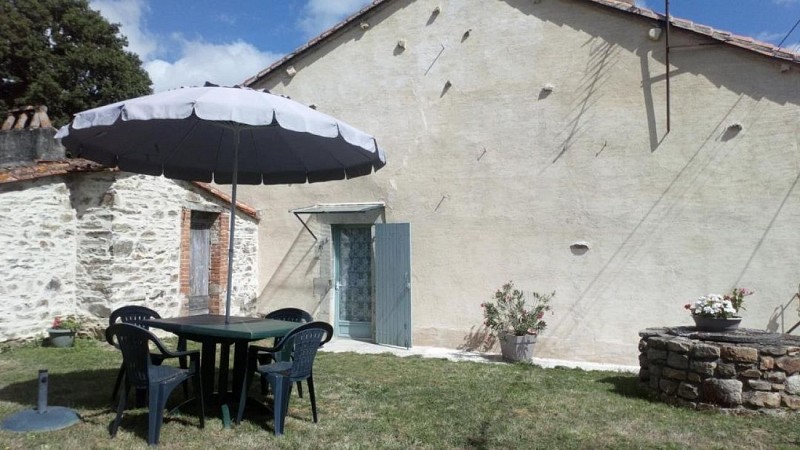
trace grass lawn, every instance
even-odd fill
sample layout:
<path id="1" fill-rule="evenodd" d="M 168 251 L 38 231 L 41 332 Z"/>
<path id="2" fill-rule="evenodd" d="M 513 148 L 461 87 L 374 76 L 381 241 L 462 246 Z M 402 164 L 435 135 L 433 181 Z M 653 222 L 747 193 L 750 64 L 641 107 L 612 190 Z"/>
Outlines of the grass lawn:
<path id="1" fill-rule="evenodd" d="M 731 416 L 672 407 L 653 401 L 638 387 L 635 374 L 608 372 L 588 372 L 576 369 L 547 369 L 526 365 L 492 364 L 374 355 L 320 353 L 316 361 L 315 372 L 320 423 L 313 425 L 307 395 L 301 400 L 293 392 L 284 437 L 273 436 L 271 420 L 261 411 L 249 412 L 241 425 L 224 430 L 218 409 L 209 407 L 205 430 L 198 429 L 196 411 L 190 408 L 168 419 L 161 429 L 160 448 L 199 448 L 228 449 L 251 448 L 477 448 L 551 449 L 555 448 L 774 449 L 800 447 L 800 416 Z M 132 410 L 124 417 L 118 436 L 110 440 L 107 429 L 114 416 L 110 403 L 110 394 L 120 361 L 119 353 L 103 342 L 80 340 L 70 350 L 31 345 L 4 347 L 0 353 L 0 419 L 36 405 L 38 368 L 47 368 L 50 372 L 48 405 L 73 407 L 83 420 L 70 428 L 52 432 L 19 434 L 0 430 L 0 449 L 146 448 L 147 409 Z M 182 389 L 175 390 L 172 401 L 183 400 Z M 254 383 L 250 394 L 258 395 L 258 383 Z"/>

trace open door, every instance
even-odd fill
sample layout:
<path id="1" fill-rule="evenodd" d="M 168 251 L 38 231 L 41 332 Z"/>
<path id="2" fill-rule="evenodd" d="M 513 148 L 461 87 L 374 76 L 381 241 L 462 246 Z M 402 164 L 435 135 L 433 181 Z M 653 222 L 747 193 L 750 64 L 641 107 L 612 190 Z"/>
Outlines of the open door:
<path id="1" fill-rule="evenodd" d="M 334 327 L 336 335 L 356 339 L 371 340 L 372 334 L 373 301 L 372 296 L 372 244 L 371 227 L 367 225 L 336 225 L 333 229 L 333 237 L 335 257 L 335 273 L 334 286 L 336 310 Z"/>
<path id="2" fill-rule="evenodd" d="M 375 286 L 376 290 L 375 311 L 375 339 L 377 343 L 404 347 L 408 348 L 412 346 L 411 313 L 411 253 L 410 224 L 406 223 L 375 224 Z"/>

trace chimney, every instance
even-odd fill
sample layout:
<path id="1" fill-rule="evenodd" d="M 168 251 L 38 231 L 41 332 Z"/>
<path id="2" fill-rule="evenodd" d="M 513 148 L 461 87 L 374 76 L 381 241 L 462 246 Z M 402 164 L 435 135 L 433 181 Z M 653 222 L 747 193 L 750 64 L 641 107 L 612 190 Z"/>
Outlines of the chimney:
<path id="1" fill-rule="evenodd" d="M 33 165 L 40 160 L 65 160 L 65 151 L 60 142 L 53 139 L 56 131 L 53 127 L 47 114 L 47 107 L 42 105 L 37 107 L 27 106 L 9 111 L 0 131 L 0 168 L 7 167 Z"/>

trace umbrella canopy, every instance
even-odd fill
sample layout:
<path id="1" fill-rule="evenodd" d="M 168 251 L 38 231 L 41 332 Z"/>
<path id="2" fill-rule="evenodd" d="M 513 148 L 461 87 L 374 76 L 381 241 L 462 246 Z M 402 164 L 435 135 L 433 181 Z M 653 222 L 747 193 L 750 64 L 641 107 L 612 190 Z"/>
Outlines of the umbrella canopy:
<path id="1" fill-rule="evenodd" d="M 246 88 L 206 86 L 178 89 L 123 101 L 78 113 L 70 124 L 61 128 L 56 135 L 72 156 L 89 159 L 124 171 L 190 181 L 201 181 L 232 185 L 226 318 L 230 312 L 235 208 L 237 184 L 288 184 L 348 179 L 372 173 L 385 165 L 385 156 L 373 137 L 329 116 L 284 97 Z"/>

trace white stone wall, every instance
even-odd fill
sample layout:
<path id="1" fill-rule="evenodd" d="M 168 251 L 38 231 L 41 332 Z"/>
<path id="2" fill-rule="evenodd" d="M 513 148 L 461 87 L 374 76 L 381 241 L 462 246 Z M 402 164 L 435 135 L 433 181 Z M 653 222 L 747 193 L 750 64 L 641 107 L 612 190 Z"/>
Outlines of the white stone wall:
<path id="1" fill-rule="evenodd" d="M 42 178 L 34 181 L 0 185 L 0 278 L 0 340 L 18 339 L 39 335 L 56 315 L 77 314 L 104 322 L 112 310 L 127 304 L 141 304 L 157 310 L 164 317 L 180 315 L 184 298 L 179 294 L 181 218 L 182 209 L 209 211 L 229 211 L 223 201 L 189 183 L 172 181 L 162 178 L 120 173 L 101 172 Z M 239 214 L 236 224 L 232 314 L 253 312 L 257 293 L 257 225 L 253 218 Z"/>
<path id="2" fill-rule="evenodd" d="M 682 305 L 701 295 L 743 285 L 758 292 L 747 300 L 743 327 L 787 329 L 798 320 L 795 303 L 782 317 L 780 311 L 798 289 L 800 201 L 800 69 L 725 44 L 676 49 L 671 54 L 671 132 L 666 134 L 664 42 L 647 39 L 653 22 L 581 1 L 547 0 L 539 2 L 450 0 L 395 1 L 365 20 L 371 25 L 366 31 L 357 26 L 291 62 L 297 74 L 290 78 L 281 68 L 257 85 L 292 97 L 375 135 L 387 154 L 389 164 L 375 175 L 347 181 L 298 186 L 244 187 L 240 198 L 264 212 L 259 235 L 264 248 L 260 260 L 263 310 L 286 289 L 308 296 L 319 266 L 310 256 L 304 230 L 288 210 L 320 202 L 386 201 L 388 222 L 411 222 L 413 254 L 413 330 L 415 345 L 463 346 L 481 331 L 481 304 L 508 279 L 527 290 L 556 291 L 550 325 L 537 343 L 537 356 L 627 364 L 637 362 L 638 329 L 692 323 Z M 282 284 L 287 266 L 305 270 L 304 290 Z M 710 41 L 673 28 L 672 45 L 684 45 Z M 569 249 L 574 242 L 587 241 L 590 250 L 580 256 Z M 285 265 L 288 255 L 302 255 L 293 265 Z M 738 132 L 728 127 L 736 122 L 743 128 Z M 405 38 L 404 51 L 395 45 Z"/>
<path id="3" fill-rule="evenodd" d="M 179 294 L 180 219 L 182 209 L 219 212 L 228 212 L 227 205 L 218 201 L 209 200 L 210 195 L 188 183 L 139 175 L 119 176 L 111 191 L 113 198 L 111 205 L 114 218 L 111 229 L 113 258 L 113 272 L 110 282 L 105 286 L 108 291 L 107 305 L 112 310 L 122 305 L 141 302 L 167 316 L 178 315 L 184 299 Z M 256 226 L 254 220 L 240 214 L 237 218 L 234 251 L 232 314 L 250 311 L 256 296 L 257 265 L 254 256 L 257 252 Z"/>
<path id="4" fill-rule="evenodd" d="M 75 212 L 70 202 L 69 191 L 61 178 L 54 177 L 30 181 L 0 185 L 0 269 L 0 341 L 24 338 L 40 332 L 53 321 L 54 316 L 75 313 L 76 277 L 75 255 L 77 246 L 76 239 Z"/>

